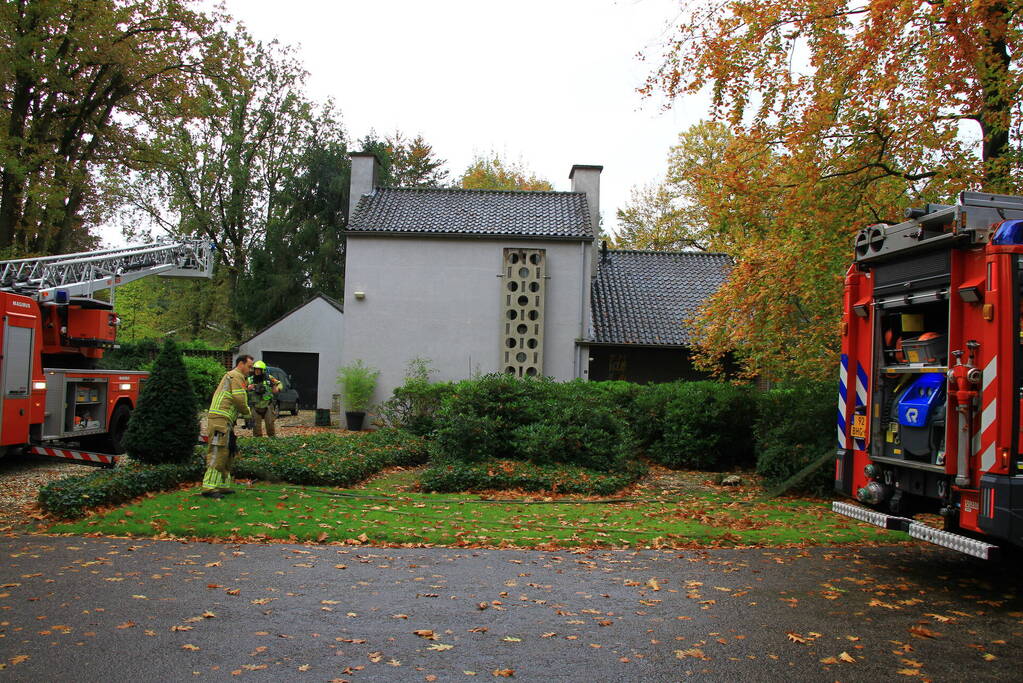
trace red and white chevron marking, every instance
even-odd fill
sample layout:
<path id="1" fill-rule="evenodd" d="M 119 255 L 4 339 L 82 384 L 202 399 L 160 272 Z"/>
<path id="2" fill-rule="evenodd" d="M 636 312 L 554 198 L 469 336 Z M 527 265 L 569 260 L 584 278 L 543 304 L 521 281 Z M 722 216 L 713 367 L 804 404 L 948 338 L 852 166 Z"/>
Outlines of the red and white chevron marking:
<path id="1" fill-rule="evenodd" d="M 57 457 L 86 462 L 101 464 L 116 464 L 120 456 L 64 449 L 39 446 L 32 446 L 28 448 L 28 452 L 33 454 L 53 457 Z"/>
<path id="2" fill-rule="evenodd" d="M 987 472 L 995 465 L 996 455 L 995 443 L 996 439 L 996 418 L 998 406 L 997 399 L 997 386 L 995 380 L 997 376 L 997 356 L 994 356 L 983 370 L 982 381 L 981 406 L 981 418 L 979 447 L 975 452 L 980 452 L 980 472 Z"/>

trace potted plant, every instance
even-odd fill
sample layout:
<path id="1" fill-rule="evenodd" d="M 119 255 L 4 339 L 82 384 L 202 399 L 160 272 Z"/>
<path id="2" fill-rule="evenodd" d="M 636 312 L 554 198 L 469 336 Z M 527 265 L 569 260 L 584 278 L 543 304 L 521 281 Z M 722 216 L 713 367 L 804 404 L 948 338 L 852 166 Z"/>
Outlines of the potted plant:
<path id="1" fill-rule="evenodd" d="M 367 366 L 359 359 L 350 364 L 342 367 L 338 370 L 338 382 L 342 390 L 347 428 L 352 431 L 358 431 L 362 429 L 363 422 L 379 376 L 379 371 Z"/>

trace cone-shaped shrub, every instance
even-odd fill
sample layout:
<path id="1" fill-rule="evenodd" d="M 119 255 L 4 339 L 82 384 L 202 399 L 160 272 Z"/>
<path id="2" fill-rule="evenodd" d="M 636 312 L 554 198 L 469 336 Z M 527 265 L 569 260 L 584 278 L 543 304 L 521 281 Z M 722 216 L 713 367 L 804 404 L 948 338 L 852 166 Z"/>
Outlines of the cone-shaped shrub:
<path id="1" fill-rule="evenodd" d="M 173 341 L 168 339 L 156 360 L 155 366 L 141 393 L 138 404 L 132 414 L 122 443 L 128 455 L 137 460 L 153 464 L 172 462 L 182 462 L 192 457 L 199 434 L 199 423 L 196 407 L 196 399 L 181 355 Z"/>

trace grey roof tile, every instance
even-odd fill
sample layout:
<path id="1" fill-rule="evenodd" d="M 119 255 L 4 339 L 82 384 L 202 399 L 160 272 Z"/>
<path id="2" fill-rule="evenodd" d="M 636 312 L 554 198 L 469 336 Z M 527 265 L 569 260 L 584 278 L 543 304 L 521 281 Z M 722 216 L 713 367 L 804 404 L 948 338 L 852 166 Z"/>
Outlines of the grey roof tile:
<path id="1" fill-rule="evenodd" d="M 731 260 L 726 254 L 699 252 L 667 252 L 608 250 L 603 258 L 599 257 L 597 275 L 592 287 L 592 311 L 595 342 L 608 344 L 689 345 L 691 340 L 686 322 L 723 283 L 731 267 Z"/>
<path id="2" fill-rule="evenodd" d="M 420 188 L 377 188 L 374 192 L 361 196 L 348 227 L 348 233 L 448 235 L 542 239 L 592 240 L 594 235 L 590 222 L 586 198 L 584 193 L 534 191 L 508 191 Z"/>

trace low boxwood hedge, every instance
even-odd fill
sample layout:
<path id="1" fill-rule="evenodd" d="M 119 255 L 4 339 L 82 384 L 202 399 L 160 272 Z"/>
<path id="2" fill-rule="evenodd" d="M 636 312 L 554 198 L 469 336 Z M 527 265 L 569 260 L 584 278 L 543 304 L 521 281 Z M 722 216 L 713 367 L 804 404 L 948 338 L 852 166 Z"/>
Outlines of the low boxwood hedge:
<path id="1" fill-rule="evenodd" d="M 245 438 L 239 440 L 240 456 L 235 464 L 234 476 L 307 485 L 352 486 L 387 467 L 419 465 L 426 461 L 427 453 L 423 439 L 398 430 L 387 429 L 353 435 L 325 433 L 269 439 Z M 190 482 L 200 482 L 205 470 L 205 447 L 198 447 L 194 459 L 180 464 L 144 465 L 134 464 L 58 480 L 40 489 L 38 499 L 44 511 L 62 518 L 79 517 L 91 508 L 122 503 L 150 492 L 162 491 Z"/>
<path id="2" fill-rule="evenodd" d="M 235 462 L 234 476 L 239 477 L 284 482 L 303 485 L 352 486 L 387 467 L 420 465 L 428 458 L 424 439 L 399 430 L 382 429 L 375 431 L 343 436 L 327 433 L 270 439 L 262 438 L 241 439 L 239 445 L 242 456 Z"/>
<path id="3" fill-rule="evenodd" d="M 561 463 L 540 465 L 516 460 L 487 459 L 471 462 L 447 459 L 432 462 L 430 467 L 420 476 L 420 485 L 424 491 L 446 492 L 451 493 L 456 492 L 490 490 L 517 490 L 566 494 L 601 495 L 610 495 L 634 482 L 646 473 L 646 468 L 635 461 L 622 471 L 614 472 L 604 472 Z"/>
<path id="4" fill-rule="evenodd" d="M 38 500 L 44 511 L 62 518 L 80 517 L 90 508 L 123 503 L 150 492 L 161 491 L 201 479 L 205 470 L 204 459 L 197 448 L 196 456 L 183 463 L 168 463 L 156 465 L 133 464 L 109 470 L 100 470 L 89 474 L 68 477 L 46 484 L 38 493 Z"/>

